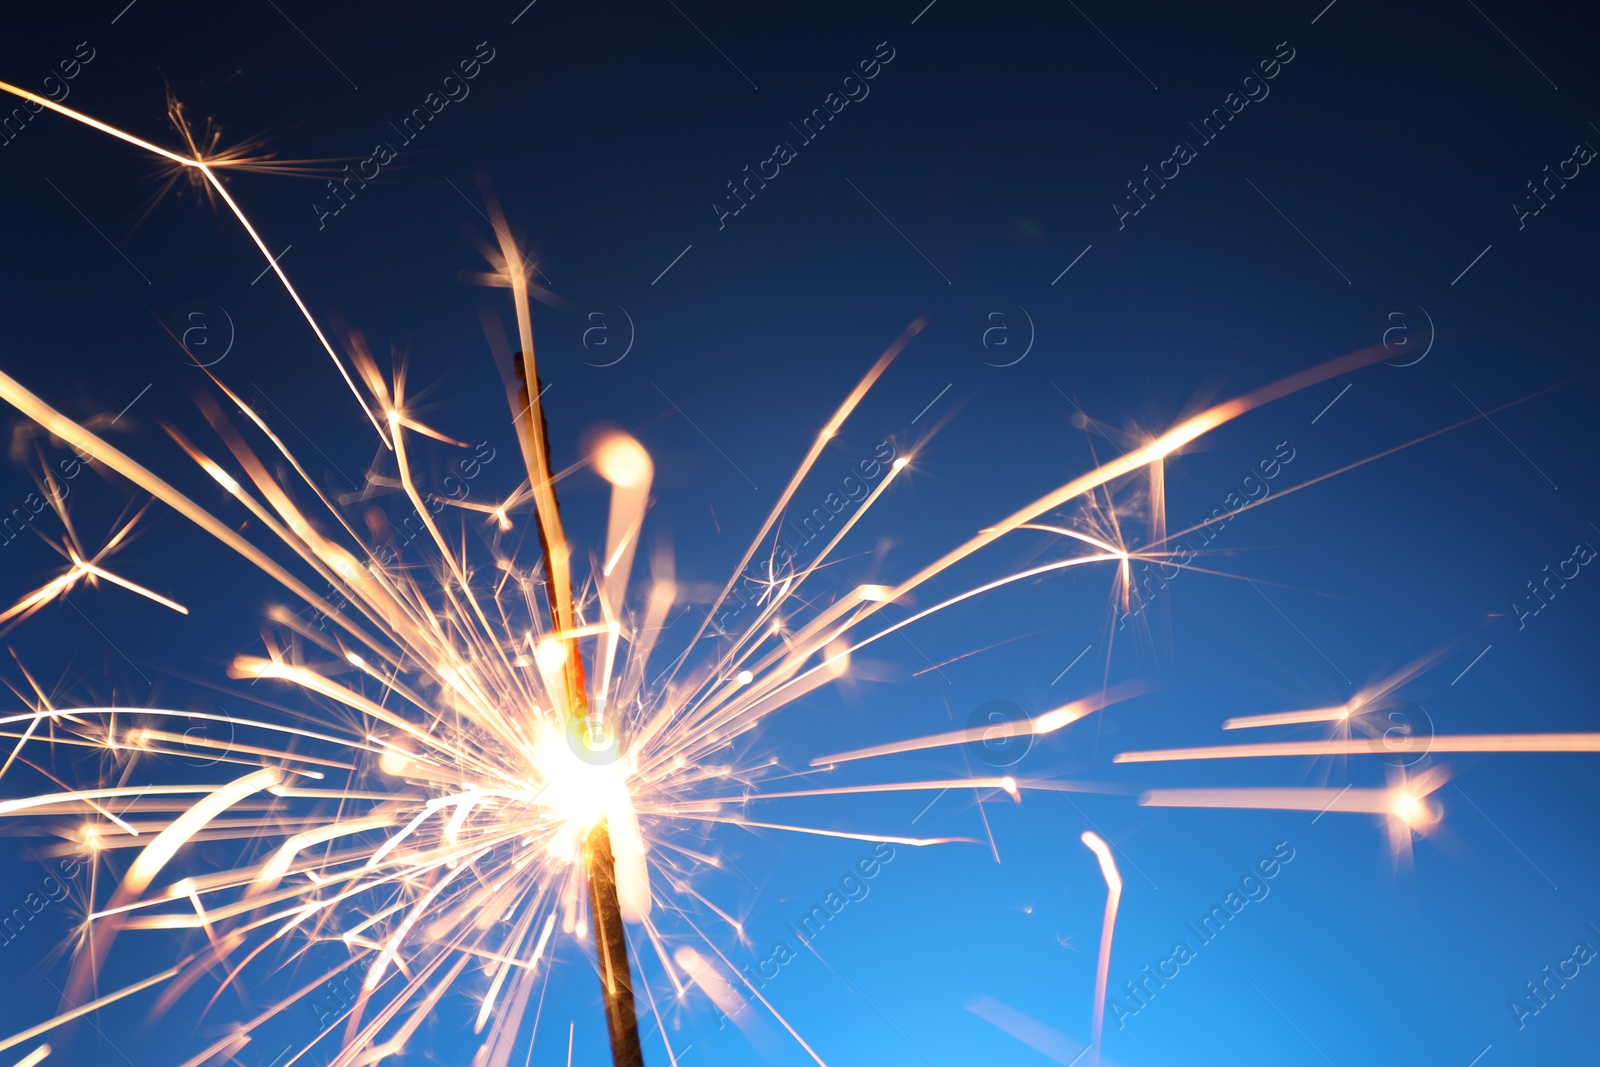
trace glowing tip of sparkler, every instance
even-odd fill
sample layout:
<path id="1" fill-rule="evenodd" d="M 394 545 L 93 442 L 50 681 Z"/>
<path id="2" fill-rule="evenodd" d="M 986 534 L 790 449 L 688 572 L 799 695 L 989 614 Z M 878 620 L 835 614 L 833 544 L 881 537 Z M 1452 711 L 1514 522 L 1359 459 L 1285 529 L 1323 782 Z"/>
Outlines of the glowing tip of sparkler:
<path id="1" fill-rule="evenodd" d="M 909 458 L 903 456 L 894 460 L 892 464 L 892 469 L 898 471 L 909 465 Z"/>
<path id="2" fill-rule="evenodd" d="M 400 422 L 402 417 L 400 411 L 391 409 L 386 414 L 388 422 L 392 425 L 396 425 Z"/>
<path id="3" fill-rule="evenodd" d="M 1341 721 L 1346 720 L 1350 717 L 1351 711 L 1347 705 L 1339 709 L 1339 717 Z"/>
<path id="4" fill-rule="evenodd" d="M 359 668 L 364 669 L 368 666 L 365 660 L 359 655 L 353 652 L 349 652 L 346 656 L 348 662 Z"/>
<path id="5" fill-rule="evenodd" d="M 1033 720 L 1032 731 L 1035 735 L 1044 735 L 1059 730 L 1083 717 L 1084 712 L 1077 702 L 1064 707 L 1053 710 L 1040 715 Z"/>
<path id="6" fill-rule="evenodd" d="M 1433 821 L 1433 814 L 1424 800 L 1405 790 L 1396 790 L 1390 804 L 1390 810 L 1393 815 L 1411 828 L 1425 827 Z"/>
<path id="7" fill-rule="evenodd" d="M 740 670 L 736 676 L 736 681 L 738 685 L 742 686 L 750 684 L 753 679 L 753 675 L 751 671 L 747 670 Z"/>
<path id="8" fill-rule="evenodd" d="M 652 473 L 652 463 L 648 454 L 638 441 L 624 434 L 617 433 L 608 436 L 600 445 L 595 454 L 595 467 L 604 479 L 619 487 L 631 487 L 639 485 L 648 480 Z"/>
<path id="9" fill-rule="evenodd" d="M 892 590 L 885 586 L 879 585 L 864 584 L 856 587 L 856 594 L 862 601 L 877 602 L 888 602 L 892 597 Z"/>
<path id="10" fill-rule="evenodd" d="M 191 895 L 195 890 L 195 884 L 192 879 L 184 878 L 173 884 L 169 889 L 169 895 L 175 898 Z"/>
<path id="11" fill-rule="evenodd" d="M 1010 776 L 1006 776 L 1001 779 L 1001 788 L 1016 801 L 1020 802 L 1020 793 L 1017 786 L 1016 780 Z"/>
<path id="12" fill-rule="evenodd" d="M 535 659 L 541 669 L 548 672 L 558 670 L 566 663 L 568 653 L 564 642 L 554 639 L 546 639 L 540 643 L 535 653 Z"/>

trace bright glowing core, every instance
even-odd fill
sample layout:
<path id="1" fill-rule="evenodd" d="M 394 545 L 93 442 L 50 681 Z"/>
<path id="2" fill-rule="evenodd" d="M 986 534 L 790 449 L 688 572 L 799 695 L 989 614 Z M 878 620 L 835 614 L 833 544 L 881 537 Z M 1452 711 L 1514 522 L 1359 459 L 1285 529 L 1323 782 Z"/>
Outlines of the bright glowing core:
<path id="1" fill-rule="evenodd" d="M 1410 827 L 1414 828 L 1427 825 L 1431 820 L 1431 814 L 1425 802 L 1411 793 L 1403 790 L 1397 790 L 1391 802 L 1390 809 L 1392 814 Z"/>
<path id="2" fill-rule="evenodd" d="M 583 741 L 568 736 L 553 726 L 545 725 L 540 730 L 535 746 L 535 766 L 543 785 L 535 802 L 578 835 L 582 835 L 603 821 L 614 823 L 635 820 L 628 785 L 628 766 L 623 758 L 590 761 L 574 749 Z"/>

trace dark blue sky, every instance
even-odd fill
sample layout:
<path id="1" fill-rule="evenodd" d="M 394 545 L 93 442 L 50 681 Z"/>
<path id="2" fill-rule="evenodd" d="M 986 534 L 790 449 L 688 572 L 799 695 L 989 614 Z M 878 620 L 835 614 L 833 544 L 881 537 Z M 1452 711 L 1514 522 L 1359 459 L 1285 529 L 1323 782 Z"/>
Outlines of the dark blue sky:
<path id="1" fill-rule="evenodd" d="M 235 6 L 118 0 L 3 16 L 0 77 L 177 149 L 163 94 L 234 143 L 360 175 L 337 200 L 326 177 L 238 174 L 228 184 L 321 321 L 406 359 L 434 426 L 499 451 L 482 476 L 501 494 L 517 480 L 509 414 L 479 316 L 509 317 L 501 292 L 472 286 L 487 181 L 564 306 L 538 306 L 535 324 L 557 466 L 575 461 L 588 428 L 613 423 L 638 436 L 658 462 L 651 535 L 674 545 L 681 578 L 720 585 L 832 408 L 912 320 L 929 320 L 827 453 L 796 505 L 810 508 L 885 441 L 917 458 L 830 582 L 893 581 L 1110 454 L 1134 426 L 1158 431 L 1211 403 L 1387 338 L 1392 361 L 1314 386 L 1210 434 L 1167 467 L 1174 529 L 1221 507 L 1263 460 L 1286 455 L 1272 494 L 1465 421 L 1452 430 L 1231 519 L 1196 571 L 1174 580 L 1109 652 L 1108 574 L 1085 571 L 988 596 L 872 649 L 881 677 L 807 699 L 752 742 L 798 768 L 815 755 L 949 728 L 997 698 L 1037 713 L 1116 681 L 1151 678 L 1154 691 L 1041 741 L 1014 772 L 1125 786 L 1384 784 L 1376 761 L 1113 766 L 1115 751 L 1220 742 L 1224 717 L 1332 705 L 1425 655 L 1440 658 L 1404 692 L 1442 733 L 1594 730 L 1600 582 L 1586 567 L 1543 605 L 1527 589 L 1600 535 L 1595 466 L 1594 244 L 1600 212 L 1592 22 L 1565 7 L 1473 3 L 1016 6 L 843 4 L 766 9 L 688 4 L 400 6 L 355 15 L 284 0 Z M 1521 1027 L 1508 1002 L 1584 942 L 1600 951 L 1593 756 L 1444 756 L 1443 825 L 1397 865 L 1377 817 L 1144 809 L 1130 796 L 1029 794 L 1022 805 L 902 796 L 785 808 L 786 816 L 870 832 L 975 836 L 984 844 L 901 850 L 768 992 L 828 1063 L 1050 1064 L 992 1021 L 1019 1012 L 1078 1044 L 1088 1038 L 1103 885 L 1078 833 L 1094 827 L 1118 848 L 1126 884 L 1110 975 L 1116 996 L 1280 843 L 1294 853 L 1251 904 L 1132 1019 L 1106 1019 L 1107 1062 L 1150 1064 L 1577 1063 L 1590 1054 L 1600 983 L 1587 966 Z M 209 434 L 194 402 L 205 381 L 166 330 L 226 353 L 215 367 L 340 491 L 358 481 L 381 447 L 336 372 L 238 227 L 185 188 L 167 196 L 151 159 L 56 115 L 0 117 L 0 367 L 76 418 L 111 417 L 117 443 L 222 510 L 160 427 Z M 22 662 L 69 701 L 180 705 L 218 695 L 231 656 L 258 648 L 261 611 L 280 594 L 213 542 L 158 507 L 119 561 L 123 574 L 191 606 L 183 620 L 112 589 L 86 591 L 6 636 Z M 704 891 L 746 921 L 754 945 L 724 948 L 753 966 L 872 846 L 752 835 L 723 826 L 713 837 L 745 874 L 713 876 Z M 48 1013 L 71 908 L 59 906 L 0 948 L 0 1032 Z M 142 1030 L 144 1004 L 120 1006 L 80 1033 L 71 1063 L 180 1062 L 198 1046 L 189 1014 Z M 569 944 L 532 1062 L 561 1063 L 567 1020 L 576 1020 L 575 1064 L 605 1060 L 593 975 Z M 689 1063 L 749 1063 L 750 1044 L 698 1002 L 676 1018 Z M 53 575 L 58 559 L 31 534 L 0 546 L 0 598 L 20 595 Z M 404 1062 L 461 1062 L 470 1047 L 470 1003 L 450 1000 Z M 1017 535 L 938 582 L 931 599 L 1015 569 L 1048 546 Z M 133 494 L 92 474 L 74 480 L 74 519 L 93 541 Z M 966 774 L 961 749 L 838 771 L 847 782 Z M 579 477 L 562 489 L 566 519 L 580 542 L 603 540 L 605 487 Z M 0 913 L 46 877 L 25 839 L 6 839 Z M 309 1011 L 239 1058 L 257 1067 L 313 1029 Z M 129 977 L 178 947 L 151 937 L 114 966 Z M 21 505 L 32 483 L 17 462 L 0 469 L 0 506 Z M 810 1062 L 777 1037 L 759 1053 L 774 1063 Z M 43 789 L 43 779 L 7 773 L 6 796 Z M 1080 409 L 1117 440 L 1074 426 Z"/>

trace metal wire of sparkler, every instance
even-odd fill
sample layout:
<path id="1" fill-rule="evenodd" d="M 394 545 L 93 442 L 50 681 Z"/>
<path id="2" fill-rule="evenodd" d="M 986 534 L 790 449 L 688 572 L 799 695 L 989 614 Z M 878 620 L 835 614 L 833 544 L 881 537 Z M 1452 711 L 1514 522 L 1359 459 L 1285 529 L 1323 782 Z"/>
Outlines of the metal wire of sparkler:
<path id="1" fill-rule="evenodd" d="M 589 891 L 609 1040 L 615 1067 L 643 1067 L 644 1061 L 636 1017 L 630 959 L 616 879 L 616 866 L 609 827 L 604 820 L 593 825 L 584 844 L 586 856 L 585 872 Z M 520 438 L 535 499 L 547 601 L 560 633 L 575 630 L 570 578 L 566 563 L 567 550 L 549 457 L 548 435 L 530 331 L 522 339 L 528 347 L 513 356 L 515 376 L 521 384 L 516 396 Z M 619 747 L 622 739 L 607 736 L 613 727 L 605 721 L 604 708 L 591 708 L 581 658 L 574 638 L 567 641 L 564 666 L 569 704 L 567 711 L 569 735 L 593 750 Z M 521 287 L 514 285 L 521 324 L 526 308 L 526 273 L 508 261 L 507 277 L 523 279 Z M 504 240 L 503 251 L 509 259 L 517 250 Z"/>

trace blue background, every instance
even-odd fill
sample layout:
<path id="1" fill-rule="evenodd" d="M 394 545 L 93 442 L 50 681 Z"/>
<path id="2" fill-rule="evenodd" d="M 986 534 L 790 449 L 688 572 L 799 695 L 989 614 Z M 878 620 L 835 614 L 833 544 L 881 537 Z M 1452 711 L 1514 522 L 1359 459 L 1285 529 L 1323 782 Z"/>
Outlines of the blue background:
<path id="1" fill-rule="evenodd" d="M 230 186 L 323 321 L 348 324 L 430 387 L 426 419 L 447 432 L 516 454 L 504 398 L 478 319 L 502 294 L 466 285 L 485 175 L 570 309 L 536 308 L 536 327 L 558 467 L 578 459 L 583 431 L 603 421 L 628 429 L 658 464 L 650 536 L 671 540 L 681 578 L 720 586 L 819 426 L 885 346 L 919 315 L 930 319 L 820 462 L 795 504 L 806 508 L 891 437 L 915 462 L 827 575 L 834 588 L 896 579 L 1111 453 L 1112 443 L 1074 426 L 1074 405 L 1117 432 L 1160 429 L 1210 403 L 1380 340 L 1403 311 L 1408 361 L 1334 379 L 1235 421 L 1167 467 L 1172 527 L 1221 505 L 1257 462 L 1289 442 L 1273 493 L 1492 411 L 1483 418 L 1232 519 L 1202 562 L 1235 577 L 1187 573 L 1147 609 L 1148 630 L 1110 641 L 1109 573 L 1088 568 L 987 595 L 867 651 L 876 675 L 814 695 L 748 741 L 800 771 L 812 756 L 964 725 L 976 707 L 1009 699 L 1032 714 L 1094 691 L 1103 680 L 1152 679 L 1156 689 L 1040 741 L 1011 772 L 1024 777 L 1115 783 L 1123 793 L 765 802 L 752 816 L 865 832 L 978 838 L 981 843 L 900 850 L 767 993 L 827 1063 L 1042 1064 L 1053 1062 L 968 1009 L 982 997 L 1087 1041 L 1104 883 L 1077 835 L 1096 827 L 1117 849 L 1126 882 L 1111 968 L 1113 995 L 1287 841 L 1296 858 L 1124 1028 L 1107 1016 L 1106 1061 L 1127 1064 L 1503 1064 L 1592 1061 L 1600 982 L 1587 967 L 1520 1031 L 1507 1002 L 1581 941 L 1600 947 L 1594 756 L 1447 756 L 1442 825 L 1403 858 L 1382 819 L 1139 808 L 1130 794 L 1154 786 L 1384 784 L 1374 760 L 1111 765 L 1116 751 L 1231 741 L 1222 718 L 1334 704 L 1422 656 L 1441 655 L 1405 692 L 1443 733 L 1594 730 L 1600 581 L 1586 570 L 1520 629 L 1511 605 L 1580 542 L 1595 543 L 1594 243 L 1600 196 L 1588 167 L 1521 229 L 1513 205 L 1581 142 L 1596 143 L 1593 26 L 1563 5 L 1069 5 L 1052 11 L 940 2 L 753 10 L 746 5 L 501 3 L 337 13 L 294 2 L 247 7 L 142 1 L 5 15 L 0 76 L 33 88 L 83 40 L 94 52 L 66 103 L 177 148 L 162 103 L 170 88 L 229 141 L 257 135 L 280 158 L 352 161 L 421 101 L 481 40 L 496 57 L 396 162 L 318 229 L 322 178 L 239 175 Z M 217 369 L 339 488 L 381 447 L 292 307 L 226 214 L 185 192 L 142 214 L 161 184 L 149 158 L 50 114 L 0 146 L 0 366 L 79 419 L 115 414 L 114 440 L 237 522 L 160 425 L 205 434 L 193 397 L 203 378 L 161 328 L 224 307 L 237 331 Z M 62 702 L 242 707 L 222 667 L 259 647 L 260 612 L 278 593 L 209 538 L 158 507 L 118 571 L 189 605 L 184 619 L 117 590 L 82 591 L 5 638 Z M 723 943 L 735 962 L 755 964 L 871 845 L 717 827 L 711 838 L 738 870 L 707 872 L 701 891 L 742 917 L 754 944 Z M 65 1063 L 178 1063 L 247 1010 L 230 998 L 196 1022 L 202 995 L 148 1026 L 148 1001 L 133 1000 L 80 1029 Z M 53 905 L 0 950 L 0 1029 L 9 1033 L 49 1016 L 75 905 Z M 847 107 L 737 217 L 716 215 L 726 183 L 800 121 L 884 40 L 895 51 L 866 98 Z M 563 942 L 533 1063 L 607 1062 L 594 978 L 579 946 Z M 1180 140 L 1286 40 L 1295 57 L 1253 104 L 1120 229 L 1125 184 Z M 665 1012 L 686 1063 L 810 1062 L 787 1037 L 752 1046 L 697 998 Z M 851 765 L 821 784 L 924 779 L 984 770 L 962 749 Z M 468 996 L 449 997 L 402 1060 L 465 1063 L 474 1049 Z M 939 580 L 926 599 L 1023 566 L 1051 544 L 1017 533 Z M 42 584 L 59 559 L 36 537 L 0 546 L 0 595 Z M 111 526 L 127 488 L 87 475 L 75 482 L 74 517 L 89 540 Z M 9 911 L 47 874 L 25 835 L 3 843 L 0 904 Z M 123 936 L 102 988 L 130 981 L 180 950 L 164 935 Z M 580 476 L 562 487 L 564 510 L 577 541 L 602 541 L 606 489 Z M 298 1008 L 238 1058 L 257 1067 L 314 1033 L 314 1013 Z M 0 503 L 9 509 L 32 487 L 15 463 L 0 470 Z M 590 310 L 626 358 L 579 340 Z M 1004 312 L 1008 342 L 1032 349 L 984 347 L 986 315 Z M 259 972 L 253 1002 L 287 989 L 290 976 Z M 8 773 L 6 795 L 46 789 L 45 779 Z M 510 462 L 484 475 L 500 494 L 518 480 Z M 81 780 L 93 761 L 64 755 L 56 769 Z"/>

